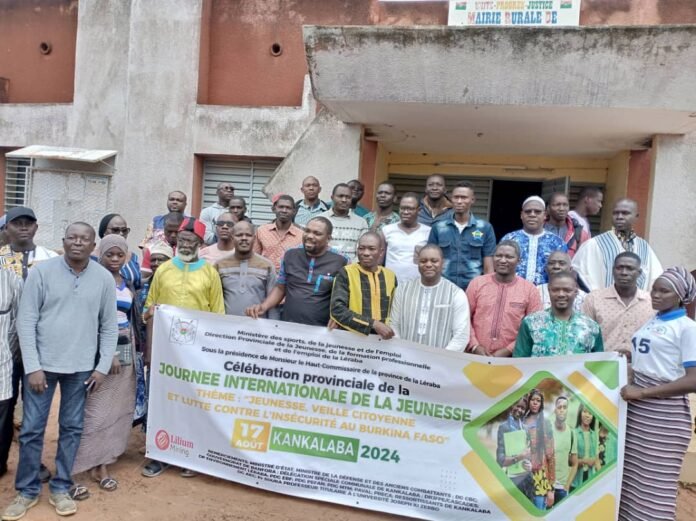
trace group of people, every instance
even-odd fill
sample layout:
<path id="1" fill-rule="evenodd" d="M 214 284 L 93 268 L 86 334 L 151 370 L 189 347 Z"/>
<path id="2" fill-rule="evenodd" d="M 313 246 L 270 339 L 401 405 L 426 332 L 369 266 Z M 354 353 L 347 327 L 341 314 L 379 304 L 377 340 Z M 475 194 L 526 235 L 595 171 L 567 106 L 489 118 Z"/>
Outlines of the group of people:
<path id="1" fill-rule="evenodd" d="M 428 177 L 424 195 L 405 193 L 396 201 L 396 188 L 388 182 L 376 187 L 377 210 L 370 212 L 359 204 L 365 190 L 359 180 L 334 185 L 329 204 L 320 199 L 321 183 L 314 176 L 303 179 L 299 202 L 284 193 L 273 198 L 274 222 L 256 227 L 248 217 L 244 199 L 235 195 L 234 185 L 224 182 L 217 187 L 217 202 L 194 217 L 186 214 L 187 198 L 181 190 L 168 193 L 167 213 L 153 217 L 137 254 L 128 248 L 129 227 L 123 215 L 107 214 L 95 229 L 87 223 L 75 222 L 65 230 L 62 255 L 33 243 L 38 226 L 33 210 L 22 207 L 9 210 L 4 224 L 8 243 L 0 249 L 0 348 L 0 474 L 5 474 L 17 399 L 23 400 L 15 499 L 2 514 L 3 521 L 19 520 L 38 500 L 42 480 L 49 480 L 50 501 L 60 516 L 77 511 L 76 501 L 89 497 L 89 487 L 74 482 L 72 476 L 88 470 L 103 491 L 117 490 L 118 481 L 109 468 L 125 450 L 132 427 L 146 418 L 147 378 L 154 310 L 161 304 L 222 314 L 268 318 L 395 339 L 487 357 L 541 357 L 616 350 L 631 358 L 630 384 L 620 391 L 629 404 L 621 519 L 668 519 L 675 514 L 677 474 L 692 431 L 686 394 L 696 390 L 696 326 L 683 307 L 696 298 L 696 281 L 683 267 L 664 270 L 648 243 L 632 230 L 639 210 L 635 201 L 622 199 L 613 204 L 613 229 L 592 238 L 587 218 L 601 209 L 602 191 L 586 189 L 573 213 L 566 194 L 554 193 L 548 202 L 533 194 L 521 204 L 521 228 L 497 240 L 491 223 L 473 215 L 474 185 L 462 180 L 448 193 L 442 175 Z M 563 498 L 578 480 L 591 480 L 593 463 L 579 461 L 572 479 L 546 464 L 548 483 L 529 496 L 542 511 Z M 552 435 L 543 421 L 543 395 L 528 396 L 510 411 L 509 428 L 533 437 Z M 61 387 L 60 428 L 54 476 L 40 462 L 50 403 L 57 385 Z M 534 474 L 549 456 L 531 451 L 521 469 Z M 141 470 L 147 478 L 160 475 L 168 465 L 150 460 Z M 520 464 L 519 456 L 502 455 L 501 466 Z M 196 476 L 194 471 L 179 469 L 183 477 Z M 646 473 L 654 477 L 648 484 L 640 477 Z"/>
<path id="2" fill-rule="evenodd" d="M 591 410 L 580 402 L 573 423 L 568 418 L 570 398 L 562 393 L 555 398 L 553 412 L 553 423 L 548 419 L 544 407 L 546 394 L 540 389 L 534 389 L 522 397 L 511 407 L 505 420 L 498 428 L 497 437 L 496 460 L 517 488 L 541 511 L 552 507 L 587 482 L 605 466 L 616 462 L 616 440 L 606 426 L 601 425 Z"/>

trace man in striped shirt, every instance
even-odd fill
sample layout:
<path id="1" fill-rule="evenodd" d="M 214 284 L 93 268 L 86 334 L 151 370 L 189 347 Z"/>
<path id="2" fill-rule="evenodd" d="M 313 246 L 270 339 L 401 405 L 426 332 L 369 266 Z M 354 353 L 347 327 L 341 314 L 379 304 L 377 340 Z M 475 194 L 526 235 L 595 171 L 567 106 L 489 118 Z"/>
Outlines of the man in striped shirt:
<path id="1" fill-rule="evenodd" d="M 22 281 L 12 270 L 0 269 L 0 478 L 7 473 L 7 462 L 9 451 L 13 436 L 12 420 L 15 399 L 13 387 L 13 361 L 20 358 L 18 341 L 15 326 L 15 322 L 21 293 Z M 9 425 L 9 429 L 4 426 Z"/>
<path id="2" fill-rule="evenodd" d="M 437 245 L 429 244 L 421 249 L 418 256 L 419 279 L 410 280 L 397 288 L 392 302 L 391 325 L 396 337 L 433 347 L 463 352 L 469 340 L 470 329 L 469 308 L 465 293 L 453 283 L 442 277 L 444 259 L 442 251 Z"/>
<path id="3" fill-rule="evenodd" d="M 388 324 L 388 319 L 392 297 L 396 286 L 396 275 L 379 264 L 384 252 L 383 244 L 380 236 L 375 232 L 367 232 L 359 238 L 357 250 L 358 263 L 345 266 L 339 270 L 334 280 L 330 306 L 331 319 L 329 325 L 332 329 L 337 327 L 365 335 L 376 333 L 385 340 L 394 337 L 394 332 Z"/>

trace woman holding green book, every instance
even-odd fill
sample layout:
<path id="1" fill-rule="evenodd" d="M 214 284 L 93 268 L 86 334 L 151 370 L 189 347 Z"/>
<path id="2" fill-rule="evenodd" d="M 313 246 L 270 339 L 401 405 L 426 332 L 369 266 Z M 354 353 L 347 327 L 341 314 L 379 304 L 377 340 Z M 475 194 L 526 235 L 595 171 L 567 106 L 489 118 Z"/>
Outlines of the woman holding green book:
<path id="1" fill-rule="evenodd" d="M 513 405 L 509 412 L 507 420 L 499 426 L 497 436 L 497 443 L 496 458 L 498 463 L 504 470 L 506 474 L 520 491 L 528 498 L 532 500 L 531 456 L 529 435 L 524 425 L 523 418 L 527 408 L 527 399 L 525 395 Z"/>

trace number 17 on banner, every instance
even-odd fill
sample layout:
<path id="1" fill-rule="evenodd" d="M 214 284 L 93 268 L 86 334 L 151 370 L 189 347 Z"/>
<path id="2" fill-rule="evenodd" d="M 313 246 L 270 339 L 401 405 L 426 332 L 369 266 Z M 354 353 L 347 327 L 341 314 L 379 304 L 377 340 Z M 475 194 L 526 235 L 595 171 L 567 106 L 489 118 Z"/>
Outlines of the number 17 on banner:
<path id="1" fill-rule="evenodd" d="M 239 449 L 266 452 L 268 447 L 268 443 L 270 432 L 270 423 L 266 422 L 261 422 L 250 420 L 236 419 L 234 425 L 231 443 L 232 447 Z"/>

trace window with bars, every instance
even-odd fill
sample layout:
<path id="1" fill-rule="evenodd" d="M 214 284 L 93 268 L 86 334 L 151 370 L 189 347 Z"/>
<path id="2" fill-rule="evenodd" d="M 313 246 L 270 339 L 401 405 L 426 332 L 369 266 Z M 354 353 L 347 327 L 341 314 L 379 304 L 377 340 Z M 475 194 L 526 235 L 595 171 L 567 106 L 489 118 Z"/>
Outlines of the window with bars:
<path id="1" fill-rule="evenodd" d="M 18 206 L 26 206 L 29 192 L 29 182 L 30 178 L 29 173 L 31 166 L 31 160 L 27 158 L 13 158 L 7 157 L 5 161 L 5 186 L 4 205 L 5 211 Z"/>
<path id="2" fill-rule="evenodd" d="M 261 190 L 272 176 L 281 160 L 229 160 L 211 159 L 204 159 L 204 166 L 202 208 L 208 207 L 217 201 L 216 189 L 220 182 L 230 182 L 235 188 L 235 196 L 243 197 L 247 206 L 247 215 L 256 225 L 265 224 L 272 221 L 275 217 L 272 211 L 272 203 Z"/>

